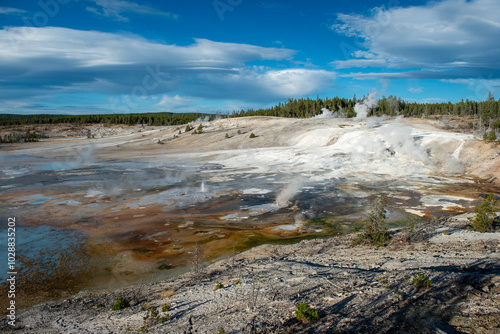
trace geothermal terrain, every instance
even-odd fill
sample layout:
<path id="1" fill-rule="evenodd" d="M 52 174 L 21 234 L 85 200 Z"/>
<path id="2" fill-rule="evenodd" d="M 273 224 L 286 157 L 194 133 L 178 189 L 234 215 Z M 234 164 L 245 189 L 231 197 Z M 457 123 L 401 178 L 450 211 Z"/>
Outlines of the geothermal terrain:
<path id="1" fill-rule="evenodd" d="M 18 314 L 19 332 L 110 333 L 144 330 L 161 333 L 189 332 L 189 317 L 198 333 L 213 333 L 223 326 L 228 333 L 334 331 L 338 332 L 445 331 L 485 332 L 499 328 L 499 233 L 481 234 L 465 230 L 466 217 L 488 192 L 499 194 L 500 152 L 497 144 L 478 140 L 451 120 L 371 118 L 362 122 L 337 118 L 287 119 L 267 117 L 246 117 L 194 123 L 190 132 L 185 127 L 47 126 L 50 138 L 37 143 L 1 146 L 0 194 L 1 220 L 16 217 L 19 291 L 15 302 L 26 312 Z M 388 196 L 388 223 L 396 240 L 384 250 L 366 246 L 349 247 L 353 232 L 359 231 L 374 201 L 382 195 Z M 320 321 L 310 325 L 298 324 L 292 311 L 303 301 L 320 311 Z M 171 319 L 160 324 L 143 319 L 151 305 L 158 309 L 167 302 Z M 417 289 L 408 281 L 420 271 L 434 280 L 431 289 Z M 110 311 L 118 296 L 128 298 L 132 306 L 120 311 Z M 7 273 L 6 262 L 0 263 L 0 275 Z M 409 220 L 417 224 L 412 234 L 407 227 Z M 411 320 L 415 327 L 400 324 Z M 214 291 L 217 283 L 225 287 Z M 5 322 L 0 329 L 10 330 Z"/>

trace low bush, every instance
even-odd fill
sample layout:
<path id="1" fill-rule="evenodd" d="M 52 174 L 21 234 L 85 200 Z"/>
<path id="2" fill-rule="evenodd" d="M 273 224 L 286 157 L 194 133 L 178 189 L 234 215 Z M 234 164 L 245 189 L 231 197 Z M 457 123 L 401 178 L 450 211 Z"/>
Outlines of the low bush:
<path id="1" fill-rule="evenodd" d="M 143 318 L 144 322 L 144 325 L 138 330 L 141 332 L 147 332 L 149 328 L 156 325 L 164 322 L 170 320 L 170 316 L 167 312 L 164 316 L 160 316 L 160 314 L 156 307 L 152 306 L 150 306 L 147 310 L 146 314 Z M 162 309 L 163 311 L 163 306 Z"/>
<path id="2" fill-rule="evenodd" d="M 161 307 L 162 312 L 168 312 L 170 309 L 170 305 L 166 303 L 162 306 L 162 309 Z"/>
<path id="3" fill-rule="evenodd" d="M 117 299 L 117 300 L 112 307 L 112 310 L 115 311 L 123 309 L 129 306 L 130 304 L 128 300 L 124 298 L 121 297 Z"/>
<path id="4" fill-rule="evenodd" d="M 427 288 L 431 287 L 433 282 L 432 281 L 429 277 L 421 273 L 419 273 L 412 278 L 412 283 L 418 288 Z"/>
<path id="5" fill-rule="evenodd" d="M 213 333 L 214 334 L 226 334 L 226 332 L 224 328 L 222 327 L 220 327 L 218 331 Z"/>
<path id="6" fill-rule="evenodd" d="M 316 321 L 320 318 L 319 317 L 318 313 L 307 304 L 306 303 L 302 303 L 297 306 L 295 313 L 297 319 L 302 322 L 306 324 L 307 323 L 311 323 Z"/>

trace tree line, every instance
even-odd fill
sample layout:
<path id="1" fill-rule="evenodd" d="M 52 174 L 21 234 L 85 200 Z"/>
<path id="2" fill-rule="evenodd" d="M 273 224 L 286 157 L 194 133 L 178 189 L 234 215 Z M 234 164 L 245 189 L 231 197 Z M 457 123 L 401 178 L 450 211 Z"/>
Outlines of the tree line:
<path id="1" fill-rule="evenodd" d="M 491 93 L 487 100 L 479 102 L 467 100 L 454 103 L 426 103 L 408 102 L 394 96 L 383 97 L 379 99 L 377 105 L 370 110 L 368 116 L 377 116 L 386 115 L 391 116 L 402 115 L 406 117 L 427 117 L 435 115 L 451 115 L 475 118 L 480 126 L 491 129 L 500 129 L 500 100 L 496 101 Z M 90 124 L 88 123 L 135 125 L 139 124 L 161 126 L 186 124 L 207 116 L 211 120 L 221 115 L 219 114 L 187 113 L 177 113 L 161 112 L 159 113 L 111 114 L 93 115 L 52 115 L 46 114 L 32 115 L 0 114 L 0 125 L 51 124 L 69 123 L 74 124 Z M 254 109 L 235 111 L 227 115 L 233 117 L 256 116 L 269 116 L 299 118 L 310 118 L 322 113 L 322 109 L 326 108 L 344 117 L 356 117 L 355 105 L 362 102 L 364 98 L 358 99 L 355 95 L 351 98 L 342 98 L 338 97 L 322 99 L 318 97 L 314 99 L 309 98 L 291 99 L 269 108 Z"/>
<path id="2" fill-rule="evenodd" d="M 487 101 L 477 102 L 478 101 L 463 100 L 454 104 L 450 102 L 444 103 L 427 103 L 407 102 L 395 96 L 381 97 L 376 105 L 371 109 L 368 116 L 377 116 L 386 115 L 391 116 L 402 115 L 406 117 L 426 117 L 436 115 L 453 115 L 465 117 L 475 117 L 482 122 L 484 126 L 490 126 L 490 123 L 500 120 L 500 100 L 495 101 L 492 95 Z M 270 108 L 233 112 L 233 117 L 244 116 L 271 116 L 286 117 L 309 118 L 321 114 L 324 107 L 333 112 L 338 112 L 347 117 L 353 117 L 357 115 L 354 109 L 356 103 L 363 101 L 355 96 L 349 99 L 336 97 L 331 99 L 322 99 L 318 98 L 314 99 L 307 98 L 303 99 L 289 99 L 287 102 L 279 104 Z"/>
<path id="3" fill-rule="evenodd" d="M 178 125 L 189 123 L 194 121 L 199 118 L 208 117 L 212 120 L 217 115 L 209 115 L 201 113 L 176 113 L 162 112 L 160 113 L 146 113 L 124 114 L 110 114 L 88 115 L 58 115 L 46 114 L 28 115 L 6 114 L 0 114 L 0 125 L 16 125 L 39 124 L 111 124 L 134 125 L 138 124 L 155 126 Z"/>

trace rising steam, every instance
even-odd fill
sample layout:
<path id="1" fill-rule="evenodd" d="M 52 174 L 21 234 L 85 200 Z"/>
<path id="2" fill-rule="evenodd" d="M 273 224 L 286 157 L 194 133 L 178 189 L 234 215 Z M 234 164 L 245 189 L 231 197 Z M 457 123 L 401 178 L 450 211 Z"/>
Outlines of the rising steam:
<path id="1" fill-rule="evenodd" d="M 290 183 L 281 190 L 276 199 L 276 204 L 281 207 L 283 206 L 287 206 L 294 196 L 299 192 L 302 187 L 302 181 L 300 180 L 295 180 Z"/>
<path id="2" fill-rule="evenodd" d="M 353 118 L 354 121 L 363 121 L 367 119 L 369 111 L 378 104 L 376 97 L 378 93 L 374 88 L 371 93 L 364 99 L 360 102 L 357 102 L 354 108 L 354 110 L 356 113 L 356 117 Z"/>
<path id="3" fill-rule="evenodd" d="M 315 116 L 310 119 L 321 119 L 340 118 L 345 118 L 346 116 L 343 112 L 342 108 L 340 106 L 339 109 L 340 110 L 333 112 L 326 108 L 323 108 L 321 109 L 322 113 Z"/>

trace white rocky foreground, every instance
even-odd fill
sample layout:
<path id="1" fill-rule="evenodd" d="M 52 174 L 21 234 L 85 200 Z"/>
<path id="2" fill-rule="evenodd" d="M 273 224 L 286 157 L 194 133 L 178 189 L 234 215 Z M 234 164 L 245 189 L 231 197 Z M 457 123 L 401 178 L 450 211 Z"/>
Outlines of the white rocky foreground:
<path id="1" fill-rule="evenodd" d="M 444 333 L 498 333 L 500 326 L 500 233 L 478 233 L 465 230 L 466 219 L 463 215 L 419 226 L 408 242 L 408 230 L 402 229 L 392 231 L 394 239 L 388 247 L 350 246 L 353 235 L 326 239 L 308 240 L 292 245 L 265 245 L 210 265 L 197 274 L 188 273 L 170 280 L 106 294 L 86 295 L 59 303 L 31 309 L 18 317 L 16 333 L 120 333 L 146 331 L 153 333 L 215 333 L 222 327 L 228 333 L 380 333 L 393 332 Z M 319 321 L 309 324 L 301 324 L 294 316 L 295 307 L 303 301 L 319 311 Z M 164 315 L 160 308 L 165 304 L 170 304 L 170 320 L 144 327 L 147 307 L 153 306 Z M 430 288 L 418 288 L 410 281 L 418 272 L 426 275 L 433 281 Z M 129 299 L 131 306 L 119 311 L 111 311 L 112 305 L 120 296 Z M 0 328 L 5 332 L 9 332 L 9 326 L 4 321 Z M 216 284 L 223 284 L 221 288 L 215 290 Z"/>

